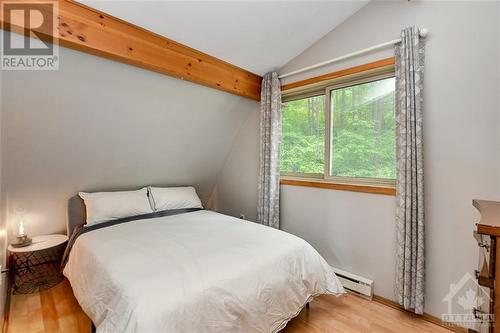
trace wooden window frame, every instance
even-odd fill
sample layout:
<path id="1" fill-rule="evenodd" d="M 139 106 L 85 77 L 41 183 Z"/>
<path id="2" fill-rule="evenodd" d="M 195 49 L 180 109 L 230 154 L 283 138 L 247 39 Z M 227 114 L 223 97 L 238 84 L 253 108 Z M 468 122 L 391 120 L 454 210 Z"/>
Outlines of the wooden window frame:
<path id="1" fill-rule="evenodd" d="M 388 58 L 375 62 L 328 74 L 283 86 L 283 101 L 289 101 L 323 95 L 325 96 L 324 113 L 325 111 L 325 132 L 324 173 L 322 174 L 281 172 L 281 185 L 303 186 L 369 193 L 392 195 L 396 194 L 396 179 L 353 177 L 339 177 L 330 175 L 331 155 L 331 94 L 333 90 L 339 89 L 393 77 L 395 77 L 394 58 Z"/>

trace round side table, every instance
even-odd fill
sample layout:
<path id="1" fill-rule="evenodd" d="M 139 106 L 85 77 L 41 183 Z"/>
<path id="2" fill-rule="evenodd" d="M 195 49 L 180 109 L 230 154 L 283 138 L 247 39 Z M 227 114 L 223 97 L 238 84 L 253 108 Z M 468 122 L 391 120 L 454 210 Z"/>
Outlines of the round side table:
<path id="1" fill-rule="evenodd" d="M 53 234 L 34 237 L 32 239 L 32 244 L 28 246 L 16 248 L 10 245 L 8 246 L 9 258 L 9 267 L 12 273 L 12 286 L 14 294 L 27 294 L 51 288 L 61 282 L 63 278 L 60 268 L 61 259 L 67 244 L 68 239 L 67 235 Z"/>

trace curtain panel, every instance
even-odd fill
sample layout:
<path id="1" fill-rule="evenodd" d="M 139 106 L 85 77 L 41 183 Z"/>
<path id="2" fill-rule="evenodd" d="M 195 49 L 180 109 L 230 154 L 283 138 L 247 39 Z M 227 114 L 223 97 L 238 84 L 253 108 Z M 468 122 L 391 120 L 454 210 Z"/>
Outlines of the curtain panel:
<path id="1" fill-rule="evenodd" d="M 397 241 L 397 260 L 396 295 L 400 304 L 406 309 L 411 310 L 418 314 L 422 314 L 424 305 L 424 278 L 425 274 L 424 259 L 424 182 L 423 149 L 423 90 L 424 68 L 424 52 L 425 44 L 423 38 L 420 38 L 418 27 L 411 27 L 403 30 L 401 36 L 402 42 L 395 45 L 396 67 L 396 128 L 397 162 L 396 215 Z"/>
<path id="2" fill-rule="evenodd" d="M 257 222 L 279 229 L 279 208 L 280 174 L 280 148 L 282 129 L 281 100 L 281 85 L 276 72 L 264 75 L 261 88 L 260 125 L 260 162 L 258 186 L 258 195 Z"/>

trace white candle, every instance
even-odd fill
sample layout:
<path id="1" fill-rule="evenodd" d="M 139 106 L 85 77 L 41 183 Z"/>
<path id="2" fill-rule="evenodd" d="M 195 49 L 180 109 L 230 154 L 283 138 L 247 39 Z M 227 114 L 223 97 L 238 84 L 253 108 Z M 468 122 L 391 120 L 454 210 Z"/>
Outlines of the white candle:
<path id="1" fill-rule="evenodd" d="M 25 232 L 24 223 L 22 219 L 19 224 L 19 236 L 24 236 L 25 234 Z"/>

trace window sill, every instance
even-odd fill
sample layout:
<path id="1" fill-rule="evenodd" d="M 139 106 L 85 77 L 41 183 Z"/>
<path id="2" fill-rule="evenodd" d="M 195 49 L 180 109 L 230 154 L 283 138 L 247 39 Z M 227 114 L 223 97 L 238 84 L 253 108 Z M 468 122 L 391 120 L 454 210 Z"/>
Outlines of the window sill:
<path id="1" fill-rule="evenodd" d="M 391 187 L 368 185 L 348 184 L 344 183 L 334 182 L 324 180 L 308 179 L 286 178 L 282 178 L 280 181 L 280 185 L 301 186 L 328 189 L 359 192 L 387 195 L 396 195 L 396 191 L 395 187 Z"/>

